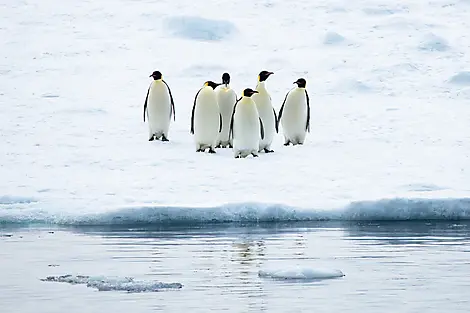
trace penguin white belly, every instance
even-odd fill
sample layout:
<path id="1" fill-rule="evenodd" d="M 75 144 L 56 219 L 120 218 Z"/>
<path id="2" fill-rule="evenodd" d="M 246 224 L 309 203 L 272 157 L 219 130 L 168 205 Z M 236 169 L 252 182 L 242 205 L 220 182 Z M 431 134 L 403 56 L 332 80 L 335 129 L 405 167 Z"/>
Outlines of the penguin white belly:
<path id="1" fill-rule="evenodd" d="M 196 100 L 194 128 L 196 144 L 202 148 L 215 147 L 219 132 L 220 118 L 220 114 L 215 93 L 211 90 L 204 88 L 199 94 Z"/>
<path id="2" fill-rule="evenodd" d="M 240 154 L 244 157 L 252 153 L 257 155 L 259 148 L 259 143 L 261 138 L 259 116 L 255 105 L 240 104 L 237 107 L 234 115 L 233 132 L 233 147 L 235 156 Z"/>
<path id="3" fill-rule="evenodd" d="M 220 134 L 219 133 L 218 144 L 225 146 L 232 142 L 229 139 L 229 134 L 231 118 L 236 100 L 236 96 L 235 92 L 231 89 L 227 89 L 224 87 L 220 87 L 216 90 L 217 96 L 217 100 L 222 118 L 222 130 Z"/>
<path id="4" fill-rule="evenodd" d="M 286 141 L 288 140 L 294 143 L 303 143 L 305 139 L 306 134 L 307 112 L 307 105 L 305 92 L 299 90 L 295 90 L 290 92 L 285 102 L 282 116 L 281 123 Z"/>
<path id="5" fill-rule="evenodd" d="M 259 146 L 260 151 L 264 149 L 270 149 L 271 144 L 274 138 L 276 130 L 275 129 L 275 122 L 276 124 L 273 108 L 268 94 L 265 93 L 261 94 L 254 94 L 251 98 L 255 101 L 258 111 L 259 115 L 263 123 L 264 131 L 264 139 L 261 139 Z"/>
<path id="6" fill-rule="evenodd" d="M 168 132 L 170 123 L 171 103 L 170 97 L 168 89 L 164 83 L 160 81 L 154 81 L 150 89 L 148 97 L 147 107 L 148 115 L 149 133 L 150 135 L 155 134 L 157 138 L 163 135 L 168 138 Z"/>

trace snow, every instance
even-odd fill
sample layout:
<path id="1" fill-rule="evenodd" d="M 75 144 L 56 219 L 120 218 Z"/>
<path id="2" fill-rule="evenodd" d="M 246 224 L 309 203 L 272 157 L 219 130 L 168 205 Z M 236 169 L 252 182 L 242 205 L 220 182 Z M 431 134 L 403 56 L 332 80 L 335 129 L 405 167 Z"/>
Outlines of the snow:
<path id="1" fill-rule="evenodd" d="M 141 4 L 129 0 L 119 1 L 82 2 L 72 5 L 51 0 L 3 3 L 0 12 L 0 137 L 0 222 L 37 220 L 56 223 L 112 222 L 121 219 L 156 222 L 178 219 L 209 221 L 313 218 L 364 219 L 469 218 L 470 92 L 468 82 L 470 38 L 467 34 L 469 1 L 412 1 L 405 5 L 382 1 L 331 1 L 290 3 L 276 0 L 237 3 L 223 0 L 206 5 L 185 1 L 163 1 Z M 189 133 L 191 110 L 195 95 L 205 80 L 220 81 L 222 73 L 228 71 L 238 95 L 246 87 L 254 88 L 260 70 L 274 71 L 267 84 L 277 112 L 296 78 L 306 77 L 312 112 L 311 129 L 304 146 L 284 147 L 280 133 L 273 142 L 274 153 L 254 159 L 234 159 L 231 150 L 219 150 L 216 155 L 196 154 L 193 139 Z M 147 125 L 142 122 L 143 101 L 150 81 L 148 75 L 159 69 L 172 90 L 176 108 L 176 122 L 170 125 L 170 143 L 147 142 Z"/>

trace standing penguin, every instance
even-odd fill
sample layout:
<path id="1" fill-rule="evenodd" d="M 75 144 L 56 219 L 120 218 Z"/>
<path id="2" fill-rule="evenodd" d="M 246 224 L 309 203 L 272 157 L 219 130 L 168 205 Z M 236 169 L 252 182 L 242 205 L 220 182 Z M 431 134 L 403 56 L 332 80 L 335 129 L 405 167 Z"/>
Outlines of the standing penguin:
<path id="1" fill-rule="evenodd" d="M 259 152 L 271 153 L 275 151 L 270 149 L 273 140 L 275 135 L 278 131 L 278 123 L 277 116 L 275 110 L 272 105 L 271 101 L 271 97 L 266 88 L 266 81 L 268 77 L 275 73 L 266 71 L 261 71 L 258 76 L 258 83 L 256 87 L 257 93 L 252 96 L 252 98 L 255 102 L 261 119 L 263 123 L 264 129 L 264 139 L 260 141 Z"/>
<path id="2" fill-rule="evenodd" d="M 218 86 L 216 90 L 216 94 L 218 103 L 222 117 L 222 130 L 220 134 L 218 139 L 217 148 L 224 147 L 233 147 L 232 141 L 229 137 L 230 121 L 232 114 L 234 106 L 237 100 L 237 96 L 234 90 L 230 86 L 230 75 L 227 73 L 223 73 L 222 78 L 222 85 Z"/>
<path id="3" fill-rule="evenodd" d="M 298 85 L 288 92 L 281 107 L 279 114 L 279 120 L 282 126 L 285 139 L 284 145 L 287 146 L 291 143 L 294 145 L 301 145 L 304 143 L 307 131 L 310 132 L 310 108 L 309 97 L 306 88 L 306 79 L 300 78 L 293 83 Z"/>
<path id="4" fill-rule="evenodd" d="M 233 139 L 233 150 L 235 158 L 244 158 L 251 154 L 254 157 L 258 157 L 259 145 L 260 140 L 264 139 L 264 130 L 262 121 L 259 115 L 255 103 L 251 97 L 254 94 L 259 93 L 247 87 L 243 92 L 242 98 L 235 104 L 231 119 L 230 132 L 231 136 Z"/>
<path id="5" fill-rule="evenodd" d="M 171 91 L 167 83 L 163 80 L 161 72 L 155 71 L 148 77 L 153 77 L 154 81 L 149 86 L 144 105 L 143 117 L 145 123 L 145 117 L 147 112 L 149 128 L 149 141 L 157 140 L 161 138 L 162 141 L 169 141 L 168 136 L 170 121 L 172 115 L 175 122 L 175 113 L 174 102 Z"/>
<path id="6" fill-rule="evenodd" d="M 208 148 L 210 153 L 216 153 L 215 148 L 219 134 L 222 129 L 222 116 L 220 113 L 216 95 L 214 89 L 221 84 L 219 84 L 212 81 L 207 81 L 197 93 L 194 102 L 191 118 L 191 134 L 195 134 L 196 152 L 203 152 Z"/>

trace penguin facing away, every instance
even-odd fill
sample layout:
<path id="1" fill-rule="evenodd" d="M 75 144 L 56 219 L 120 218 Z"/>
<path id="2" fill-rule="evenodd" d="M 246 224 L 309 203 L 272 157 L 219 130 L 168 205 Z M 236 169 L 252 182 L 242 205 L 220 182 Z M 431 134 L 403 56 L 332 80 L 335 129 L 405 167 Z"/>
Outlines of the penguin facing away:
<path id="1" fill-rule="evenodd" d="M 222 129 L 222 118 L 217 101 L 217 98 L 214 89 L 221 84 L 219 84 L 212 81 L 206 81 L 201 89 L 196 94 L 192 110 L 191 119 L 191 128 L 190 133 L 195 136 L 196 152 L 203 152 L 207 149 L 209 149 L 209 153 L 216 153 L 215 149 L 218 137 Z"/>
<path id="2" fill-rule="evenodd" d="M 271 148 L 271 145 L 275 135 L 278 131 L 278 122 L 276 112 L 272 105 L 271 97 L 269 93 L 266 88 L 266 81 L 270 75 L 274 74 L 273 72 L 265 71 L 261 71 L 258 76 L 258 83 L 255 90 L 259 92 L 253 95 L 252 98 L 255 102 L 261 119 L 263 123 L 264 129 L 264 139 L 260 140 L 259 152 L 269 153 L 274 152 Z"/>
<path id="3" fill-rule="evenodd" d="M 161 72 L 155 71 L 148 77 L 153 77 L 153 80 L 148 89 L 144 105 L 143 115 L 144 123 L 147 114 L 149 129 L 149 141 L 161 139 L 163 141 L 169 141 L 168 137 L 169 128 L 172 115 L 175 122 L 175 109 L 174 102 L 171 91 L 167 83 L 163 80 Z"/>
<path id="4" fill-rule="evenodd" d="M 298 85 L 287 93 L 279 112 L 279 121 L 283 129 L 284 137 L 285 138 L 284 145 L 287 146 L 292 143 L 294 145 L 301 145 L 304 143 L 307 131 L 310 132 L 310 108 L 309 97 L 306 88 L 306 81 L 304 78 L 300 78 L 293 83 Z"/>
<path id="5" fill-rule="evenodd" d="M 219 135 L 218 141 L 216 147 L 221 148 L 227 147 L 232 148 L 233 146 L 233 142 L 229 136 L 230 122 L 234 106 L 237 101 L 237 96 L 234 90 L 230 86 L 230 77 L 229 73 L 223 73 L 222 78 L 222 84 L 215 89 L 218 103 L 222 117 L 222 129 Z"/>
<path id="6" fill-rule="evenodd" d="M 255 103 L 251 97 L 254 94 L 259 93 L 247 87 L 243 92 L 241 99 L 238 100 L 234 107 L 231 120 L 230 129 L 230 134 L 233 141 L 233 152 L 235 158 L 245 158 L 251 154 L 254 157 L 258 157 L 259 145 L 260 140 L 264 139 L 264 130 L 262 121 L 259 115 Z"/>

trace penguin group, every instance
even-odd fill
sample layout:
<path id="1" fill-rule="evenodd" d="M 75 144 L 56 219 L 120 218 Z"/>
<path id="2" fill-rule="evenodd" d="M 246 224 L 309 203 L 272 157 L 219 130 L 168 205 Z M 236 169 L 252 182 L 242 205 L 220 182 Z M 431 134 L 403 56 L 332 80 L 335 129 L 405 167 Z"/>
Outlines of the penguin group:
<path id="1" fill-rule="evenodd" d="M 305 78 L 300 78 L 294 81 L 295 86 L 286 95 L 278 113 L 273 106 L 271 97 L 266 86 L 267 79 L 275 73 L 264 70 L 258 74 L 258 82 L 255 89 L 247 88 L 243 90 L 240 99 L 230 86 L 231 76 L 227 73 L 223 73 L 221 83 L 206 81 L 196 94 L 191 113 L 190 134 L 194 136 L 196 152 L 216 153 L 216 149 L 223 148 L 231 148 L 235 158 L 244 158 L 248 156 L 258 157 L 260 152 L 273 153 L 271 145 L 281 125 L 283 131 L 284 145 L 303 145 L 307 134 L 310 130 L 310 105 Z M 175 105 L 169 85 L 164 81 L 161 71 L 154 71 L 149 77 L 153 78 L 146 95 L 143 116 L 145 122 L 147 117 L 149 133 L 149 141 L 157 140 L 169 141 L 169 129 L 172 118 L 175 122 Z"/>

